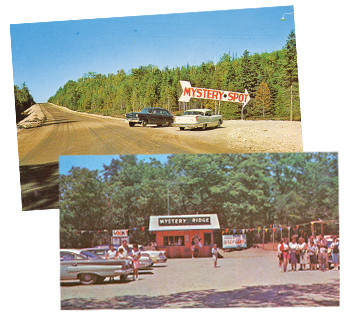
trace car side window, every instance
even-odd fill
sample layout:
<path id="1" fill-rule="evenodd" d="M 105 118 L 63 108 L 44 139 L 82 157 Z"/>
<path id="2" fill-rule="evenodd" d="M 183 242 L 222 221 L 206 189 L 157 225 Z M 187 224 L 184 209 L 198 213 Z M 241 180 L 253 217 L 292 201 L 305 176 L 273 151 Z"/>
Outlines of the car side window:
<path id="1" fill-rule="evenodd" d="M 63 261 L 73 261 L 75 259 L 75 255 L 72 253 L 65 252 L 61 252 L 60 255 L 60 260 Z"/>

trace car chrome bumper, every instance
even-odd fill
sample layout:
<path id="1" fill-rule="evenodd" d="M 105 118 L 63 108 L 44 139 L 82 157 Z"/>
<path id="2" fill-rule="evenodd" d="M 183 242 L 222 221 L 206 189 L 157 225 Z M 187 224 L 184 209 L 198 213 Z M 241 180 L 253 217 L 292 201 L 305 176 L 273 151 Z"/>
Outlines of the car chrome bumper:
<path id="1" fill-rule="evenodd" d="M 125 120 L 129 122 L 137 123 L 141 123 L 141 120 L 137 118 L 126 118 Z"/>
<path id="2" fill-rule="evenodd" d="M 130 274 L 133 273 L 134 270 L 131 268 L 129 269 L 120 270 L 116 270 L 114 271 L 115 275 L 115 276 L 124 275 Z"/>
<path id="3" fill-rule="evenodd" d="M 172 126 L 175 127 L 194 128 L 201 127 L 205 124 L 207 123 L 193 123 L 189 124 L 181 123 L 173 123 Z"/>

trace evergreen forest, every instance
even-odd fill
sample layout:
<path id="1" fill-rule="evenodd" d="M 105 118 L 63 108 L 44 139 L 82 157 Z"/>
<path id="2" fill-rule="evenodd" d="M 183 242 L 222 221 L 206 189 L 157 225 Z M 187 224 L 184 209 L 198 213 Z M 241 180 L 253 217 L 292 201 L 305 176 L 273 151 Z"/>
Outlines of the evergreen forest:
<path id="1" fill-rule="evenodd" d="M 17 85 L 14 85 L 15 108 L 16 114 L 16 123 L 17 123 L 26 117 L 23 113 L 23 112 L 35 104 L 34 100 L 28 88 L 24 82 L 19 88 Z"/>
<path id="2" fill-rule="evenodd" d="M 246 230 L 253 229 L 251 235 L 265 228 L 278 227 L 283 234 L 289 234 L 285 227 L 297 227 L 308 223 L 308 235 L 310 231 L 310 222 L 321 220 L 329 223 L 326 233 L 335 233 L 338 229 L 338 155 L 334 153 L 261 153 L 257 154 L 205 154 L 195 155 L 185 154 L 169 155 L 166 162 L 162 163 L 155 158 L 145 161 L 133 155 L 116 156 L 109 165 L 104 165 L 101 171 L 74 166 L 66 175 L 61 174 L 59 182 L 60 232 L 61 248 L 95 246 L 102 235 L 107 243 L 113 229 L 128 229 L 133 242 L 146 244 L 153 238 L 148 231 L 149 219 L 151 215 L 217 214 L 222 229 Z"/>
<path id="3" fill-rule="evenodd" d="M 89 71 L 76 81 L 70 80 L 62 87 L 58 89 L 55 95 L 50 97 L 48 102 L 63 106 L 73 110 L 115 116 L 119 116 L 132 111 L 140 111 L 146 107 L 162 107 L 168 109 L 175 115 L 180 114 L 186 109 L 193 108 L 209 108 L 213 110 L 218 109 L 225 119 L 241 119 L 242 103 L 222 102 L 219 107 L 217 101 L 192 98 L 188 103 L 178 101 L 182 91 L 179 80 L 187 80 L 194 87 L 240 92 L 248 90 L 251 100 L 244 109 L 244 118 L 252 119 L 301 120 L 299 90 L 297 61 L 296 40 L 293 29 L 289 35 L 285 46 L 277 51 L 251 54 L 246 49 L 241 57 L 237 58 L 228 53 L 224 53 L 216 64 L 211 61 L 204 62 L 200 65 L 187 65 L 180 67 L 159 69 L 156 65 L 140 66 L 127 72 L 122 69 L 118 70 L 116 74 L 111 73 L 106 76 Z"/>

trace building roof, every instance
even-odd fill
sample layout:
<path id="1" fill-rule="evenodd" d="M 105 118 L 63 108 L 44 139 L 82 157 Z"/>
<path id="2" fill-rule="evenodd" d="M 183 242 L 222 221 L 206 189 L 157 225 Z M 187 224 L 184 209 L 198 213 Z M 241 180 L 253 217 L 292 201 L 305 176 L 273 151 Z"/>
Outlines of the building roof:
<path id="1" fill-rule="evenodd" d="M 195 214 L 191 215 L 182 215 L 160 216 L 150 216 L 149 225 L 149 231 L 162 231 L 185 230 L 193 230 L 216 229 L 220 229 L 220 225 L 218 219 L 217 214 Z"/>

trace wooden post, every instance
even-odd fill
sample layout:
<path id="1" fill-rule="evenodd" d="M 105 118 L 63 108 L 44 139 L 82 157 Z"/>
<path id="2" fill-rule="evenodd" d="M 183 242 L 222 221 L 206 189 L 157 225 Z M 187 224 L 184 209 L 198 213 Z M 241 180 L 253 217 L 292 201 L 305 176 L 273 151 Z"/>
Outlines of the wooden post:
<path id="1" fill-rule="evenodd" d="M 263 249 L 265 249 L 265 227 L 263 227 Z"/>

